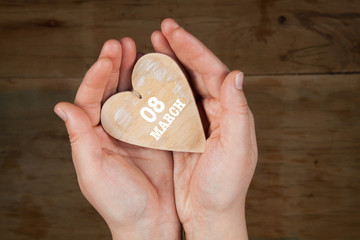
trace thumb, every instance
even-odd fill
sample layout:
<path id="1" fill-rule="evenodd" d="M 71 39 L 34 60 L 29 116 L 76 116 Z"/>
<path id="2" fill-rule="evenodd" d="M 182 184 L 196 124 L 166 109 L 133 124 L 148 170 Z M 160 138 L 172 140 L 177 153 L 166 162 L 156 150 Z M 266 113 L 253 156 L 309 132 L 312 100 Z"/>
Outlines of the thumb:
<path id="1" fill-rule="evenodd" d="M 101 149 L 99 140 L 89 118 L 83 110 L 77 106 L 66 102 L 62 102 L 57 104 L 54 108 L 54 112 L 64 121 L 68 132 L 71 145 L 73 161 L 77 172 L 82 171 L 84 169 L 95 168 L 101 159 Z"/>
<path id="2" fill-rule="evenodd" d="M 221 87 L 220 94 L 220 100 L 222 107 L 223 111 L 221 117 L 220 123 L 221 133 L 221 140 L 227 145 L 233 146 L 236 149 L 240 150 L 239 146 L 249 146 L 249 142 L 251 141 L 251 133 L 250 129 L 251 113 L 248 107 L 247 101 L 244 94 L 242 86 L 244 74 L 239 71 L 233 71 L 227 75 Z"/>

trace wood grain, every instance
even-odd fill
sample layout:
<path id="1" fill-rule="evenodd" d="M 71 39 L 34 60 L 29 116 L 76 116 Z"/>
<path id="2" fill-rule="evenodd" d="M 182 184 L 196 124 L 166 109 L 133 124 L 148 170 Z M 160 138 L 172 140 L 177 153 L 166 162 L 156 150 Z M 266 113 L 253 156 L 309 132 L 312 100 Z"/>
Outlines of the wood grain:
<path id="1" fill-rule="evenodd" d="M 246 211 L 250 240 L 360 239 L 360 93 L 360 3 L 352 0 L 337 1 L 315 0 L 292 1 L 288 0 L 210 0 L 182 1 L 116 0 L 98 1 L 87 0 L 47 1 L 0 0 L 0 127 L 0 238 L 16 240 L 31 239 L 110 239 L 110 233 L 105 223 L 80 193 L 71 159 L 69 143 L 64 125 L 52 112 L 54 104 L 63 100 L 72 102 L 77 88 L 84 74 L 97 57 L 104 40 L 129 36 L 136 40 L 138 51 L 151 52 L 150 33 L 159 28 L 161 19 L 171 16 L 206 44 L 232 69 L 242 69 L 245 73 L 245 91 L 255 118 L 259 149 L 259 162 L 248 196 Z"/>
<path id="2" fill-rule="evenodd" d="M 256 128 L 260 153 L 259 164 L 248 197 L 248 219 L 250 235 L 265 239 L 358 239 L 360 235 L 359 223 L 360 217 L 360 111 L 358 107 L 360 103 L 360 75 L 341 75 L 335 76 L 325 75 L 315 76 L 266 77 L 250 80 L 246 93 L 256 118 Z"/>
<path id="3" fill-rule="evenodd" d="M 158 53 L 151 53 L 143 56 L 136 62 L 132 74 L 132 83 L 133 91 L 126 91 L 118 93 L 110 97 L 104 104 L 101 111 L 101 123 L 105 131 L 115 138 L 125 142 L 140 146 L 157 149 L 186 152 L 204 152 L 205 146 L 205 136 L 199 113 L 192 90 L 184 73 L 176 62 L 170 57 L 166 55 Z"/>
<path id="4" fill-rule="evenodd" d="M 67 239 L 71 238 L 92 239 L 110 238 L 107 228 L 103 221 L 81 194 L 77 182 L 71 158 L 68 137 L 63 124 L 52 111 L 53 106 L 59 101 L 64 100 L 73 101 L 75 90 L 78 86 L 80 79 L 12 79 L 0 81 L 0 110 L 2 114 L 0 121 L 1 128 L 0 133 L 0 233 L 1 239 Z"/>
<path id="5" fill-rule="evenodd" d="M 334 1 L 319 0 L 313 1 L 266 0 L 221 0 L 173 1 L 123 0 L 93 1 L 89 0 L 47 1 L 15 1 L 0 1 L 0 77 L 81 77 L 97 57 L 104 41 L 111 38 L 119 39 L 125 36 L 133 37 L 137 41 L 139 51 L 151 52 L 150 35 L 152 31 L 159 29 L 160 20 L 171 15 L 208 46 L 232 69 L 242 69 L 246 74 L 259 75 L 300 73 L 317 73 L 360 72 L 360 4 L 354 0 Z"/>
<path id="6" fill-rule="evenodd" d="M 258 240 L 273 239 L 360 239 L 360 233 L 360 144 L 360 94 L 360 74 L 346 75 L 277 76 L 251 77 L 245 76 L 244 89 L 255 118 L 259 149 L 259 161 L 253 182 L 249 191 L 247 203 L 247 217 L 250 239 Z M 22 79 L 0 80 L 0 109 L 2 113 L 0 143 L 0 234 L 2 239 L 110 239 L 110 234 L 104 222 L 82 196 L 78 187 L 71 159 L 69 143 L 64 124 L 51 112 L 55 103 L 61 100 L 73 101 L 73 97 L 80 80 L 67 78 L 41 79 Z"/>

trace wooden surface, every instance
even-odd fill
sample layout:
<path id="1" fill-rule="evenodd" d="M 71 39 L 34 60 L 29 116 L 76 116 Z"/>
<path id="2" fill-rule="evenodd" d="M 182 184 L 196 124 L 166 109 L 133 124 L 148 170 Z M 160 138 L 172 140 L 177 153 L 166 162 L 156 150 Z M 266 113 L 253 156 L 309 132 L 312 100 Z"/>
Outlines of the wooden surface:
<path id="1" fill-rule="evenodd" d="M 203 41 L 226 63 L 232 68 L 241 68 L 248 74 L 320 73 L 335 72 L 358 72 L 360 63 L 359 27 L 360 21 L 360 4 L 355 0 L 336 1 L 320 0 L 313 1 L 273 0 L 197 0 L 189 1 L 155 0 L 110 0 L 106 1 L 74 0 L 36 1 L 2 0 L 0 4 L 0 31 L 1 39 L 0 50 L 1 54 L 0 69 L 2 77 L 81 77 L 98 55 L 100 47 L 106 39 L 130 36 L 135 39 L 141 51 L 151 52 L 150 33 L 158 28 L 161 19 L 171 16 L 175 18 Z"/>
<path id="2" fill-rule="evenodd" d="M 169 16 L 174 17 L 215 52 L 232 69 L 242 69 L 245 73 L 244 87 L 251 108 L 255 116 L 259 150 L 259 163 L 248 195 L 247 217 L 250 240 L 341 239 L 360 239 L 360 47 L 360 4 L 356 1 L 303 1 L 267 0 L 249 1 L 240 0 L 148 1 L 40 1 L 1 0 L 0 5 L 0 119 L 0 239 L 110 239 L 110 233 L 102 219 L 80 194 L 72 164 L 68 139 L 63 123 L 51 111 L 56 102 L 63 100 L 72 101 L 83 74 L 96 58 L 105 39 L 132 36 L 138 44 L 138 51 L 152 52 L 149 38 L 151 31 L 159 28 L 160 19 Z"/>
<path id="3" fill-rule="evenodd" d="M 115 138 L 125 142 L 140 146 L 164 150 L 188 152 L 204 152 L 205 146 L 205 136 L 199 113 L 192 90 L 184 73 L 175 60 L 166 55 L 157 53 L 151 53 L 145 55 L 138 60 L 133 68 L 132 79 L 133 91 L 123 91 L 112 96 L 103 104 L 101 112 L 101 123 L 105 131 Z"/>

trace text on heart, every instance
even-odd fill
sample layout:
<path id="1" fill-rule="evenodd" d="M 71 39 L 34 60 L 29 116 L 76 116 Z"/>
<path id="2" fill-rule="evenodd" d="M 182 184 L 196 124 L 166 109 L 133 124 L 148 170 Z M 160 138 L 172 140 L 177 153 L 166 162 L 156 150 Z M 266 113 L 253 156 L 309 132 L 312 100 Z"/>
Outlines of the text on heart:
<path id="1" fill-rule="evenodd" d="M 150 136 L 154 137 L 157 142 L 165 132 L 185 107 L 187 105 L 179 100 L 181 99 L 177 99 L 174 103 L 168 110 L 168 112 L 167 112 L 153 129 L 150 133 Z M 145 121 L 152 123 L 150 122 L 155 122 L 157 117 L 155 113 L 160 113 L 164 111 L 165 107 L 165 104 L 161 101 L 156 98 L 157 97 L 151 97 L 148 101 L 148 103 L 149 107 L 145 107 L 141 108 L 140 113 L 140 114 Z"/>

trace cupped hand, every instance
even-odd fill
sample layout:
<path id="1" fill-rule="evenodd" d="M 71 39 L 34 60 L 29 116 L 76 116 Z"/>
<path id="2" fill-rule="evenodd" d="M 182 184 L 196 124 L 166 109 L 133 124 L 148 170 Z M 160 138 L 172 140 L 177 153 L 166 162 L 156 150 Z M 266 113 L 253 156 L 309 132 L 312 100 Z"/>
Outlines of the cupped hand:
<path id="1" fill-rule="evenodd" d="M 134 41 L 129 38 L 124 38 L 119 41 L 115 40 L 109 40 L 104 44 L 98 60 L 87 72 L 78 90 L 75 100 L 75 104 L 61 102 L 55 106 L 55 111 L 65 122 L 70 138 L 73 159 L 81 191 L 87 199 L 102 216 L 108 224 L 114 239 L 179 239 L 180 225 L 175 208 L 173 181 L 173 162 L 171 152 L 149 149 L 124 143 L 113 138 L 104 131 L 100 123 L 100 112 L 102 103 L 112 95 L 120 91 L 129 90 L 131 86 L 130 80 L 132 69 L 136 60 L 136 49 Z"/>
<path id="2" fill-rule="evenodd" d="M 209 124 L 206 130 L 207 138 L 205 150 L 202 154 L 174 152 L 174 177 L 176 205 L 179 217 L 184 227 L 188 239 L 247 239 L 245 220 L 245 200 L 248 188 L 254 172 L 257 160 L 257 148 L 253 116 L 247 104 L 242 87 L 243 79 L 243 73 L 239 71 L 229 72 L 228 68 L 208 49 L 197 39 L 182 28 L 172 19 L 166 19 L 162 22 L 161 31 L 155 31 L 152 35 L 152 42 L 156 51 L 166 54 L 178 60 L 184 67 L 205 111 Z"/>

